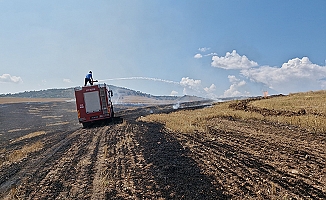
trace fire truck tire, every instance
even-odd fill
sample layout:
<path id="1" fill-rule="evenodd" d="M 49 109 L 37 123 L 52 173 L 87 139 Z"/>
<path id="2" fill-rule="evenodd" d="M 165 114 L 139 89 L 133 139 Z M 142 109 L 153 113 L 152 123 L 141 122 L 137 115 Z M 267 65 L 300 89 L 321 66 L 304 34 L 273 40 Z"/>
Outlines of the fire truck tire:
<path id="1" fill-rule="evenodd" d="M 88 128 L 90 124 L 91 123 L 85 122 L 83 124 L 82 122 L 83 128 Z"/>

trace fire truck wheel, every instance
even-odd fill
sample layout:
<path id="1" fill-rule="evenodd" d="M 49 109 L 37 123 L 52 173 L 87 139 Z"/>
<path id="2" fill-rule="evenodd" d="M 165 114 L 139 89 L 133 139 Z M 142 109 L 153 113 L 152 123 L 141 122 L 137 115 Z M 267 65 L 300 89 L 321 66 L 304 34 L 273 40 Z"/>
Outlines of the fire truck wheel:
<path id="1" fill-rule="evenodd" d="M 82 122 L 83 128 L 88 128 L 90 124 L 91 123 L 85 122 L 83 124 Z"/>

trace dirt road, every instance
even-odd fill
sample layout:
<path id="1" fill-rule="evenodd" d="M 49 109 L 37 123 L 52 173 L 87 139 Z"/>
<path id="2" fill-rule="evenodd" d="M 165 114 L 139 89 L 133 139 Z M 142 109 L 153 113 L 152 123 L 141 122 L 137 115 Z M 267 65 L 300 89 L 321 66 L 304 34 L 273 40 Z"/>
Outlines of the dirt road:
<path id="1" fill-rule="evenodd" d="M 36 110 L 43 108 L 43 115 L 35 115 L 34 121 L 38 117 L 44 120 L 49 120 L 51 116 L 63 116 L 57 119 L 56 125 L 48 126 L 39 120 L 39 126 L 28 129 L 20 127 L 22 133 L 38 130 L 45 130 L 46 134 L 19 140 L 18 131 L 11 131 L 17 135 L 11 137 L 5 136 L 0 147 L 2 162 L 0 170 L 0 197 L 4 199 L 162 199 L 296 199 L 326 199 L 326 173 L 325 134 L 313 135 L 297 128 L 284 125 L 253 121 L 241 121 L 231 118 L 212 119 L 207 133 L 175 133 L 167 130 L 160 124 L 140 122 L 136 120 L 139 116 L 151 113 L 173 111 L 170 107 L 157 107 L 133 109 L 117 112 L 125 120 L 121 123 L 114 123 L 83 129 L 75 122 L 75 118 L 62 112 L 57 109 L 56 113 L 47 113 L 54 108 L 64 107 L 65 111 L 74 109 L 72 105 L 56 103 L 34 104 L 28 110 Z M 11 163 L 6 160 L 6 156 L 25 145 L 40 142 L 44 145 L 41 150 L 34 151 L 22 159 Z M 13 122 L 12 126 L 2 130 L 3 137 L 18 124 Z M 223 130 L 214 128 L 214 124 L 223 124 Z"/>

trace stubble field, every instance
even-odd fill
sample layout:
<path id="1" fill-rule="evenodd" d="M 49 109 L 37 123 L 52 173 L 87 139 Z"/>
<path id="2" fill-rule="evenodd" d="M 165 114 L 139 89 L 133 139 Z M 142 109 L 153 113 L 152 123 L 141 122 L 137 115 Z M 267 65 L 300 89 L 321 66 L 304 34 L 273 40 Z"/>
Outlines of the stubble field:
<path id="1" fill-rule="evenodd" d="M 306 108 L 304 113 L 302 107 L 288 108 L 279 107 L 269 108 L 263 104 L 268 98 L 220 103 L 209 107 L 180 109 L 176 113 L 171 105 L 133 108 L 120 106 L 116 106 L 116 115 L 123 117 L 123 122 L 97 125 L 83 130 L 78 122 L 74 102 L 56 102 L 0 104 L 0 197 L 4 199 L 326 199 L 326 136 L 322 125 L 324 114 L 318 110 Z M 304 117 L 316 119 L 312 123 L 304 121 Z M 271 99 L 284 98 L 276 97 Z"/>

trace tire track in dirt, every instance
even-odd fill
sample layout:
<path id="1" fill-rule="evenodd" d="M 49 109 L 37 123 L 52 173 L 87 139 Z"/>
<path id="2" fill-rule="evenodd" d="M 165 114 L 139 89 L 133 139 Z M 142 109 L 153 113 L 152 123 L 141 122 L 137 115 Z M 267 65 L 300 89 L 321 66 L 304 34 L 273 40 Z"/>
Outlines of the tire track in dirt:
<path id="1" fill-rule="evenodd" d="M 201 169 L 193 158 L 189 149 L 181 145 L 180 141 L 176 140 L 176 135 L 164 129 L 162 125 L 151 123 L 143 123 L 148 129 L 147 131 L 143 131 L 138 137 L 139 142 L 144 148 L 144 157 L 146 162 L 152 164 L 150 170 L 153 175 L 156 186 L 162 194 L 161 198 L 172 199 L 228 199 L 231 197 L 225 193 L 225 188 L 220 184 L 214 181 L 213 177 L 209 176 Z"/>
<path id="2" fill-rule="evenodd" d="M 95 173 L 93 181 L 93 193 L 91 197 L 91 199 L 103 199 L 104 197 L 104 189 L 105 191 L 104 184 L 103 176 L 105 165 L 105 161 L 107 153 L 107 148 L 106 144 L 107 140 L 107 132 L 103 132 L 101 135 L 98 146 L 97 162 L 95 168 Z"/>
<path id="3" fill-rule="evenodd" d="M 31 156 L 18 163 L 14 163 L 7 168 L 9 169 L 3 169 L 7 177 L 10 175 L 12 176 L 5 181 L 1 183 L 0 190 L 0 197 L 4 197 L 8 193 L 11 188 L 10 196 L 16 196 L 17 186 L 28 179 L 36 175 L 41 168 L 41 166 L 45 164 L 51 157 L 65 145 L 74 137 L 78 136 L 78 132 L 67 131 L 56 135 L 60 138 L 58 143 L 50 147 L 47 150 L 43 151 L 42 155 L 34 154 L 31 158 Z M 9 170 L 15 169 L 15 173 L 9 173 L 5 170 Z"/>
<path id="4" fill-rule="evenodd" d="M 22 172 L 26 172 L 26 174 L 19 173 L 20 180 L 14 185 L 17 185 L 11 193 L 10 196 L 14 196 L 20 198 L 52 198 L 59 194 L 62 183 L 60 180 L 61 177 L 70 177 L 70 175 L 74 176 L 74 173 L 70 173 L 72 165 L 69 164 L 69 160 L 72 164 L 76 161 L 76 157 L 73 156 L 77 154 L 82 155 L 84 152 L 83 148 L 78 150 L 78 148 L 75 143 L 79 143 L 83 140 L 85 140 L 85 136 L 82 137 L 82 134 L 85 134 L 85 130 L 80 129 L 70 134 L 55 145 L 46 150 L 43 154 L 37 156 L 42 160 L 35 159 L 23 168 Z M 57 174 L 55 174 L 60 172 L 62 173 L 59 179 Z M 40 197 L 40 193 L 47 194 L 49 195 L 41 196 Z M 75 154 L 71 153 L 73 149 L 76 153 Z"/>
<path id="5" fill-rule="evenodd" d="M 94 181 L 94 190 L 92 199 L 125 199 L 154 198 L 156 192 L 151 190 L 155 189 L 155 185 L 153 182 L 153 178 L 148 170 L 149 166 L 145 163 L 139 143 L 135 139 L 135 134 L 139 132 L 139 127 L 125 121 L 125 123 L 118 125 L 107 131 L 104 141 L 101 143 L 100 148 L 103 152 L 103 156 L 99 158 L 100 161 Z"/>
<path id="6" fill-rule="evenodd" d="M 95 130 L 91 129 L 91 133 L 86 133 L 89 134 L 93 134 L 94 136 L 91 143 L 87 146 L 87 150 L 85 154 L 81 158 L 78 163 L 76 167 L 76 171 L 77 177 L 70 190 L 70 195 L 61 195 L 62 197 L 67 198 L 67 197 L 72 198 L 82 199 L 86 198 L 90 198 L 93 193 L 93 182 L 95 170 L 95 167 L 97 164 L 99 152 L 99 145 L 100 141 L 103 137 L 103 136 L 109 127 L 104 127 L 97 130 L 96 128 Z M 74 180 L 69 180 L 72 181 Z"/>
<path id="7" fill-rule="evenodd" d="M 46 180 L 49 175 L 50 169 L 59 164 L 61 160 L 61 156 L 66 153 L 65 152 L 67 148 L 70 148 L 74 140 L 78 140 L 83 130 L 77 130 L 66 137 L 57 144 L 45 151 L 40 157 L 43 157 L 42 161 L 38 163 L 35 163 L 37 167 L 28 171 L 32 172 L 26 177 L 24 177 L 20 185 L 17 187 L 15 197 L 27 199 L 34 198 L 38 198 L 38 193 L 44 193 L 52 191 L 59 187 L 60 187 L 60 182 L 55 180 L 56 179 L 51 180 L 52 176 L 51 176 L 50 180 Z M 50 197 L 49 195 L 45 195 L 45 197 Z M 53 187 L 49 187 L 52 183 Z"/>
<path id="8" fill-rule="evenodd" d="M 134 124 L 125 123 L 123 124 L 87 129 L 80 129 L 68 135 L 55 145 L 49 148 L 32 161 L 36 165 L 30 164 L 23 167 L 21 171 L 27 171 L 27 174 L 19 173 L 20 179 L 14 184 L 15 186 L 7 197 L 7 199 L 17 198 L 30 199 L 77 199 L 86 198 L 97 199 L 130 198 L 134 199 L 141 198 L 146 198 L 161 197 L 160 191 L 150 171 L 151 164 L 149 164 L 145 161 L 142 150 L 135 135 L 147 128 Z"/>
<path id="9" fill-rule="evenodd" d="M 79 136 L 70 141 L 68 145 L 55 155 L 52 158 L 42 169 L 38 174 L 44 174 L 37 180 L 32 180 L 32 192 L 26 197 L 36 199 L 73 198 L 82 198 L 87 197 L 89 191 L 88 187 L 91 187 L 92 178 L 93 168 L 96 161 L 94 158 L 97 153 L 99 137 L 98 130 L 95 131 L 90 129 L 80 129 L 78 132 Z"/>
<path id="10" fill-rule="evenodd" d="M 93 182 L 93 194 L 91 199 L 192 199 L 225 199 L 228 197 L 222 193 L 221 185 L 211 183 L 212 179 L 204 175 L 193 160 L 185 155 L 186 153 L 180 144 L 166 132 L 162 131 L 162 126 L 157 124 L 132 122 L 129 121 L 109 128 L 104 137 L 101 138 L 99 144 L 99 152 L 97 156 L 97 164 L 95 176 Z"/>

